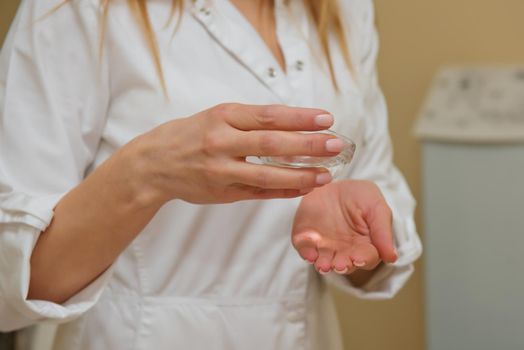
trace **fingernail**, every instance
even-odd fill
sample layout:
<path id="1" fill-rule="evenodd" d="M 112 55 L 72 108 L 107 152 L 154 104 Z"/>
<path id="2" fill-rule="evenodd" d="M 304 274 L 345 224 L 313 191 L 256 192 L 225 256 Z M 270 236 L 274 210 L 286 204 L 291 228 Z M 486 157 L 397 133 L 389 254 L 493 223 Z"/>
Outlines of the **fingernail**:
<path id="1" fill-rule="evenodd" d="M 347 267 L 342 270 L 334 269 L 334 271 L 338 274 L 345 274 L 350 270 Z"/>
<path id="2" fill-rule="evenodd" d="M 321 275 L 325 275 L 329 273 L 331 271 L 327 270 L 329 271 L 324 271 L 319 269 L 318 271 Z"/>
<path id="3" fill-rule="evenodd" d="M 334 119 L 332 115 L 328 114 L 323 114 L 315 117 L 315 122 L 318 126 L 325 127 L 330 127 L 332 124 L 333 126 Z"/>
<path id="4" fill-rule="evenodd" d="M 316 178 L 316 183 L 319 185 L 324 185 L 329 183 L 332 181 L 332 177 L 330 173 L 328 172 L 324 172 L 322 173 L 317 175 Z"/>
<path id="5" fill-rule="evenodd" d="M 337 153 L 343 150 L 345 144 L 344 141 L 341 140 L 336 138 L 332 138 L 332 139 L 327 140 L 325 146 L 327 151 L 330 152 L 337 152 Z"/>
<path id="6" fill-rule="evenodd" d="M 398 258 L 398 253 L 396 248 L 394 248 L 393 251 L 393 256 L 391 258 L 392 261 L 390 262 L 395 262 Z"/>
<path id="7" fill-rule="evenodd" d="M 353 264 L 358 267 L 362 267 L 366 265 L 367 264 L 363 261 L 354 261 Z"/>

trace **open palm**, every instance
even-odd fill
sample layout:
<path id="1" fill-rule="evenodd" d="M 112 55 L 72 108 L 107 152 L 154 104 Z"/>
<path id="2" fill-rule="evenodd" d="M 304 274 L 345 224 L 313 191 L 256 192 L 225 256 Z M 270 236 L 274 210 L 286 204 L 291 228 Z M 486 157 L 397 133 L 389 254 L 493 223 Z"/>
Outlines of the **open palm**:
<path id="1" fill-rule="evenodd" d="M 295 216 L 292 235 L 292 243 L 302 258 L 314 264 L 319 272 L 326 273 L 333 269 L 336 273 L 349 274 L 359 268 L 369 270 L 374 269 L 381 261 L 388 262 L 394 262 L 397 258 L 393 242 L 391 222 L 392 218 L 391 211 L 382 195 L 380 190 L 373 182 L 360 180 L 343 180 L 316 189 L 303 197 Z"/>

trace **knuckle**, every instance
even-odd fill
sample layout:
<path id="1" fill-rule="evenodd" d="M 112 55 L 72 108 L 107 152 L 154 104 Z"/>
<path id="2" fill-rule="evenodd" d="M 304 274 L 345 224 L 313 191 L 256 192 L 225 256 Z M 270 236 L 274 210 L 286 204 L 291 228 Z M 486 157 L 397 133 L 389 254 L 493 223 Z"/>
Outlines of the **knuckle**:
<path id="1" fill-rule="evenodd" d="M 230 114 L 237 108 L 237 104 L 235 103 L 223 103 L 215 106 L 211 109 L 211 115 L 216 118 L 222 118 Z"/>
<path id="2" fill-rule="evenodd" d="M 301 128 L 303 127 L 307 127 L 309 123 L 308 124 L 308 119 L 303 117 L 304 116 L 299 113 L 295 113 L 294 115 L 293 113 L 293 119 L 292 117 L 293 122 L 296 126 Z"/>
<path id="3" fill-rule="evenodd" d="M 313 154 L 315 151 L 316 146 L 315 148 L 316 143 L 314 138 L 310 137 L 306 137 L 306 138 L 304 141 L 304 150 L 310 154 Z"/>
<path id="4" fill-rule="evenodd" d="M 202 167 L 201 171 L 207 184 L 211 184 L 218 185 L 224 183 L 229 176 L 228 172 L 224 167 L 220 165 L 210 161 L 211 162 L 206 162 L 205 166 Z"/>
<path id="5" fill-rule="evenodd" d="M 262 154 L 267 155 L 272 155 L 276 153 L 278 151 L 280 142 L 278 138 L 269 133 L 265 133 L 260 136 L 259 141 L 259 148 Z"/>
<path id="6" fill-rule="evenodd" d="M 315 172 L 307 170 L 291 169 L 292 171 L 296 172 L 289 180 L 290 182 L 293 181 L 291 188 L 300 189 L 311 188 L 316 187 L 316 177 Z"/>
<path id="7" fill-rule="evenodd" d="M 209 180 L 215 178 L 216 176 L 216 169 L 214 165 L 209 162 L 207 164 L 200 169 L 200 171 L 208 183 L 209 183 Z"/>
<path id="8" fill-rule="evenodd" d="M 215 132 L 209 132 L 204 135 L 203 142 L 203 146 L 204 150 L 207 154 L 211 154 L 211 155 L 223 152 L 227 149 L 227 139 Z"/>
<path id="9" fill-rule="evenodd" d="M 297 184 L 299 188 L 303 188 L 307 187 L 307 185 L 308 179 L 306 174 L 300 174 L 297 179 L 296 184 Z"/>
<path id="10" fill-rule="evenodd" d="M 261 108 L 260 113 L 256 114 L 255 117 L 256 120 L 259 125 L 266 128 L 275 126 L 276 122 L 276 109 L 279 108 L 275 105 L 268 105 Z"/>
<path id="11" fill-rule="evenodd" d="M 316 178 L 314 174 L 312 173 L 304 173 L 299 176 L 299 178 L 298 182 L 301 188 L 308 188 L 315 187 L 316 185 Z"/>

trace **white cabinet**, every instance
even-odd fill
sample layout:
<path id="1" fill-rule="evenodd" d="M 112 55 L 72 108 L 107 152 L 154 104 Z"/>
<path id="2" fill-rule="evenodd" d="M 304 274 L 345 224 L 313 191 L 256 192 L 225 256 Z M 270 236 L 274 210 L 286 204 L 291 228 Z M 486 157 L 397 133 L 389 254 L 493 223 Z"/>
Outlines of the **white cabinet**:
<path id="1" fill-rule="evenodd" d="M 439 74 L 421 115 L 416 133 L 422 138 L 423 195 L 422 200 L 425 235 L 425 251 L 427 350 L 524 350 L 524 70 L 517 67 L 487 68 L 447 68 Z"/>

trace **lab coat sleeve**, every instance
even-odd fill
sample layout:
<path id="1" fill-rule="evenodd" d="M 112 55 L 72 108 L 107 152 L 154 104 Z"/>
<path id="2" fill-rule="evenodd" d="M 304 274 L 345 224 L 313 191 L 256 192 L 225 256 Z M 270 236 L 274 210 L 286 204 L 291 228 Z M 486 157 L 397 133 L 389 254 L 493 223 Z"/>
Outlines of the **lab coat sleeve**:
<path id="1" fill-rule="evenodd" d="M 50 223 L 53 217 L 53 209 L 60 198 L 82 180 L 93 159 L 101 138 L 108 102 L 108 93 L 105 60 L 98 57 L 98 7 L 90 0 L 73 0 L 52 11 L 62 0 L 23 0 L 0 54 L 0 331 L 8 331 L 24 327 L 41 320 L 67 321 L 83 313 L 95 303 L 110 275 L 109 270 L 62 305 L 40 300 L 26 300 L 30 274 L 30 257 L 39 235 Z"/>
<path id="2" fill-rule="evenodd" d="M 356 74 L 361 86 L 364 97 L 365 138 L 363 144 L 359 145 L 352 167 L 350 178 L 371 180 L 376 183 L 381 190 L 393 214 L 393 232 L 399 259 L 393 264 L 382 265 L 368 283 L 360 288 L 353 287 L 345 276 L 333 274 L 326 276 L 329 282 L 358 297 L 368 299 L 385 299 L 393 297 L 407 281 L 414 271 L 413 262 L 422 254 L 422 246 L 416 231 L 414 220 L 415 201 L 403 176 L 394 165 L 392 159 L 393 153 L 391 140 L 388 130 L 387 109 L 384 97 L 378 83 L 376 68 L 376 62 L 378 51 L 378 37 L 375 29 L 372 0 L 358 2 L 358 8 L 349 9 L 354 21 L 358 21 L 356 28 L 361 28 L 353 33 L 352 38 L 359 41 L 360 47 L 356 46 L 358 57 L 354 63 Z"/>

